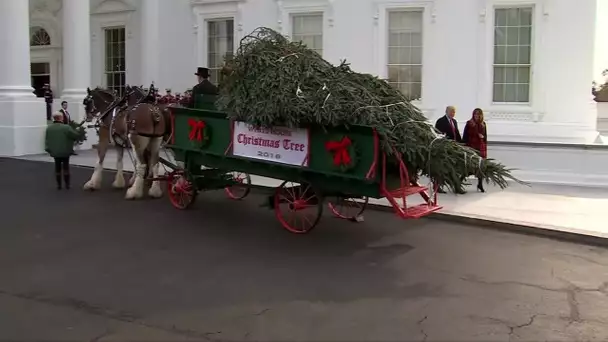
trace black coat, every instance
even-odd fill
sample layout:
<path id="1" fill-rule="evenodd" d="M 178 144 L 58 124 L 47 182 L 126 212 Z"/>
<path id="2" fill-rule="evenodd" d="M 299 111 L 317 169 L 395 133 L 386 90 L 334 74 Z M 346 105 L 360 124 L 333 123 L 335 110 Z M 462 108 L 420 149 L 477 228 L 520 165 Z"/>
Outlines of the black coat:
<path id="1" fill-rule="evenodd" d="M 457 142 L 461 142 L 462 138 L 459 130 L 457 121 L 455 119 L 451 119 L 454 125 L 454 131 L 453 131 L 447 116 L 444 115 L 436 121 L 435 128 L 442 133 L 445 134 L 448 139 L 454 140 Z M 453 134 L 455 130 L 455 135 Z"/>
<path id="2" fill-rule="evenodd" d="M 213 84 L 208 80 L 207 81 L 206 79 L 201 82 L 193 87 L 192 90 L 189 107 L 194 107 L 195 100 L 198 96 L 203 95 L 218 95 L 219 91 L 218 87 Z"/>

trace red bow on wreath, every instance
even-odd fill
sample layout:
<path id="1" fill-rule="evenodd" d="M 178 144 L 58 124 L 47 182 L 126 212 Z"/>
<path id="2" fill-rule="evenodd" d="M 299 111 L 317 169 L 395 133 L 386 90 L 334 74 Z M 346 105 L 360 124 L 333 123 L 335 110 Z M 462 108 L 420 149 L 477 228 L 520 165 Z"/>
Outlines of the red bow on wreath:
<path id="1" fill-rule="evenodd" d="M 202 141 L 204 137 L 203 134 L 203 130 L 206 126 L 204 121 L 200 120 L 189 119 L 188 124 L 191 128 L 190 132 L 189 133 L 189 138 L 192 142 L 192 140 Z"/>
<path id="2" fill-rule="evenodd" d="M 326 143 L 325 147 L 327 151 L 334 154 L 333 160 L 334 166 L 342 166 L 340 165 L 348 166 L 352 160 L 348 148 L 352 144 L 351 140 L 347 137 L 343 137 L 340 141 L 331 141 Z"/>

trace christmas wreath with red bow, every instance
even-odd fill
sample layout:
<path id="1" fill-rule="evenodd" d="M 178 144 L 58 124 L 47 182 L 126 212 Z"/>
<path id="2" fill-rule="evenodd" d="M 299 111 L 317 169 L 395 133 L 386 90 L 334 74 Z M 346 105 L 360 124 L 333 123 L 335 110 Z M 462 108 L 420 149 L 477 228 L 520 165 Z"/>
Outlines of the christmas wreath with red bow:
<path id="1" fill-rule="evenodd" d="M 189 133 L 188 138 L 192 143 L 195 147 L 200 148 L 204 147 L 208 142 L 210 138 L 210 129 L 206 122 L 200 119 L 192 118 L 188 119 Z"/>
<path id="2" fill-rule="evenodd" d="M 331 137 L 325 144 L 325 148 L 331 161 L 332 166 L 338 169 L 342 172 L 346 172 L 353 169 L 356 166 L 358 157 L 356 147 L 353 141 L 347 136 Z"/>

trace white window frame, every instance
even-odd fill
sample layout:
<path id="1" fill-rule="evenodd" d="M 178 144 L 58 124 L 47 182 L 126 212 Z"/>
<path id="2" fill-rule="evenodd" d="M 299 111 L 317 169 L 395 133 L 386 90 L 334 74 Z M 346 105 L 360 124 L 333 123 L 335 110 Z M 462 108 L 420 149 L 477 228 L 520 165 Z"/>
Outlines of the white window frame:
<path id="1" fill-rule="evenodd" d="M 195 1 L 191 2 L 196 19 L 195 31 L 197 36 L 197 66 L 204 67 L 208 67 L 208 57 L 207 53 L 208 35 L 207 21 L 231 19 L 234 21 L 234 30 L 233 39 L 234 43 L 233 50 L 236 53 L 243 35 L 242 28 L 242 4 L 244 0 L 218 0 L 206 2 L 201 0 Z"/>
<path id="2" fill-rule="evenodd" d="M 547 52 L 543 52 L 544 47 L 540 38 L 544 28 L 544 20 L 547 16 L 545 0 L 490 0 L 480 10 L 480 21 L 484 31 L 480 60 L 479 81 L 479 105 L 498 112 L 503 111 L 517 113 L 532 117 L 534 113 L 544 111 L 546 97 L 542 77 L 544 72 L 543 67 L 539 62 Z M 493 102 L 494 60 L 494 41 L 495 9 L 516 7 L 529 7 L 533 9 L 532 21 L 530 83 L 529 87 L 530 91 L 529 102 L 525 103 L 511 103 Z"/>
<path id="3" fill-rule="evenodd" d="M 126 26 L 117 26 L 113 27 L 103 27 L 103 48 L 104 52 L 103 57 L 103 79 L 105 87 L 109 87 L 110 86 L 107 81 L 108 74 L 124 74 L 125 83 L 120 86 L 123 88 L 128 84 L 127 79 L 127 53 L 126 49 L 127 43 L 127 30 Z M 106 60 L 108 51 L 106 49 L 106 35 L 108 31 L 113 30 L 120 30 L 120 29 L 124 30 L 124 39 L 123 43 L 125 46 L 125 52 L 123 57 L 124 59 L 123 71 L 109 72 L 106 67 Z M 125 95 L 120 93 L 119 93 L 119 95 Z"/>
<path id="4" fill-rule="evenodd" d="M 532 5 L 513 5 L 507 6 L 503 5 L 501 6 L 494 6 L 492 10 L 492 29 L 493 33 L 492 42 L 492 88 L 491 101 L 493 106 L 507 105 L 518 106 L 522 105 L 525 106 L 530 106 L 533 98 L 533 87 L 534 81 L 532 76 L 535 63 L 535 56 L 534 51 L 535 45 L 535 29 L 536 23 L 535 12 L 538 10 Z M 532 10 L 532 16 L 530 44 L 530 54 L 528 90 L 528 102 L 495 102 L 494 98 L 493 89 L 495 85 L 494 79 L 495 81 L 494 69 L 497 64 L 495 64 L 495 38 L 494 36 L 496 27 L 495 26 L 496 10 L 515 9 L 520 9 L 523 8 L 527 8 Z M 521 64 L 513 64 L 510 66 L 516 67 Z M 504 64 L 503 66 L 508 66 L 508 64 Z"/>
<path id="5" fill-rule="evenodd" d="M 326 34 L 325 27 L 325 16 L 323 12 L 291 12 L 289 20 L 289 28 L 290 32 L 289 36 L 291 40 L 294 40 L 293 36 L 294 36 L 293 28 L 295 23 L 295 17 L 312 16 L 321 16 L 321 37 L 322 41 L 321 46 L 321 57 L 325 51 L 325 32 Z M 311 48 L 313 47 L 308 47 Z"/>
<path id="6" fill-rule="evenodd" d="M 232 31 L 233 39 L 233 44 L 232 51 L 233 55 L 236 54 L 236 50 L 238 46 L 237 39 L 236 30 L 237 32 L 236 23 L 234 17 L 222 17 L 224 18 L 205 19 L 205 25 L 206 35 L 207 39 L 205 39 L 205 55 L 206 63 L 203 65 L 210 70 L 212 82 L 217 84 L 220 81 L 219 76 L 221 69 L 216 68 L 216 65 L 209 65 L 209 31 L 208 33 L 209 24 L 213 22 L 230 21 L 230 19 L 233 23 L 233 33 Z"/>
<path id="7" fill-rule="evenodd" d="M 293 23 L 292 19 L 294 15 L 318 14 L 322 15 L 323 21 L 322 29 L 323 35 L 322 51 L 325 59 L 327 59 L 328 42 L 329 28 L 333 26 L 332 8 L 329 1 L 325 0 L 284 0 L 279 2 L 279 10 L 278 31 L 291 40 L 293 36 L 292 28 Z"/>
<path id="8" fill-rule="evenodd" d="M 373 46 L 375 53 L 375 58 L 376 72 L 379 77 L 386 80 L 388 79 L 388 38 L 389 24 L 388 20 L 389 12 L 398 11 L 422 11 L 422 70 L 421 99 L 411 102 L 418 106 L 422 106 L 425 100 L 425 86 L 428 82 L 429 73 L 427 71 L 429 67 L 433 67 L 429 63 L 429 59 L 426 52 L 431 44 L 430 38 L 432 34 L 431 31 L 435 16 L 434 5 L 434 1 L 378 1 L 376 4 L 376 11 L 374 18 L 376 27 L 375 42 Z"/>

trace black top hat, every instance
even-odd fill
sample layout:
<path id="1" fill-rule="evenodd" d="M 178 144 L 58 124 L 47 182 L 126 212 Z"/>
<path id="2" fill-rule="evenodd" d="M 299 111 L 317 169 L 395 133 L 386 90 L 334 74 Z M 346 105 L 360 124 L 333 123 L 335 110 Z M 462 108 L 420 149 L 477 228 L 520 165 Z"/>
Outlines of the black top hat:
<path id="1" fill-rule="evenodd" d="M 209 77 L 209 69 L 207 68 L 202 67 L 198 67 L 196 72 L 195 75 L 205 77 Z"/>

